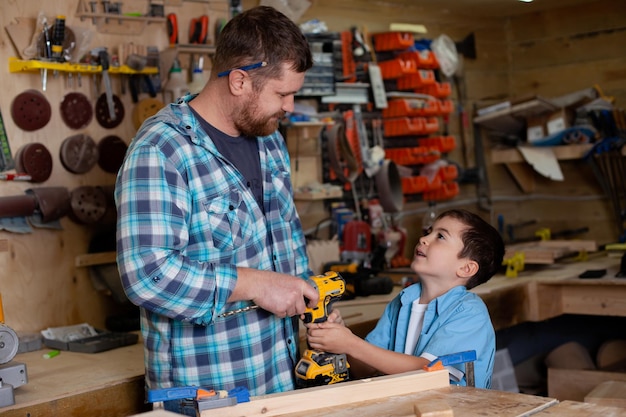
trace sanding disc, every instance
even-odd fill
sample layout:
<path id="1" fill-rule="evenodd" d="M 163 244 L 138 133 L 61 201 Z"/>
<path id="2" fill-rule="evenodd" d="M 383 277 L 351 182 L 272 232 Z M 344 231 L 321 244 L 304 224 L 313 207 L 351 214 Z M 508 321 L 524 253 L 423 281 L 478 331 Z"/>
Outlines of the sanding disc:
<path id="1" fill-rule="evenodd" d="M 166 105 L 160 100 L 155 98 L 146 98 L 139 101 L 134 107 L 132 116 L 134 127 L 138 130 L 146 119 L 156 114 L 159 110 Z"/>
<path id="2" fill-rule="evenodd" d="M 11 108 L 11 115 L 16 125 L 23 130 L 28 131 L 34 131 L 42 128 L 50 121 L 51 115 L 51 107 L 45 96 L 37 90 L 31 89 L 23 92 L 14 98 Z"/>
<path id="3" fill-rule="evenodd" d="M 94 140 L 89 136 L 85 134 L 78 134 L 66 138 L 61 145 L 60 150 L 60 158 L 63 165 L 68 171 L 77 174 L 82 174 L 92 169 L 98 161 L 99 157 L 99 153 L 98 148 Z"/>
<path id="4" fill-rule="evenodd" d="M 86 128 L 91 121 L 93 116 L 93 112 L 91 104 L 88 98 L 84 94 L 77 92 L 73 92 L 65 95 L 60 106 L 60 111 L 62 119 L 69 128 L 76 130 Z"/>
<path id="5" fill-rule="evenodd" d="M 71 218 L 79 223 L 86 224 L 91 224 L 99 221 L 105 214 L 107 210 L 107 199 L 105 193 L 101 188 L 92 186 L 81 186 L 71 191 Z"/>
<path id="6" fill-rule="evenodd" d="M 109 173 L 117 173 L 123 162 L 126 153 L 127 147 L 126 143 L 119 137 L 114 135 L 103 137 L 98 144 L 99 156 L 98 163 L 102 170 Z"/>
<path id="7" fill-rule="evenodd" d="M 31 182 L 44 182 L 50 177 L 52 170 L 53 162 L 51 154 L 43 144 L 39 143 L 31 143 L 21 147 L 16 154 L 15 160 L 16 168 L 16 172 L 31 175 Z"/>
<path id="8" fill-rule="evenodd" d="M 124 108 L 121 101 L 117 95 L 112 95 L 113 99 L 115 116 L 114 120 L 110 117 L 106 94 L 104 92 L 98 99 L 95 106 L 95 115 L 96 119 L 101 126 L 105 128 L 110 129 L 117 127 L 122 121 L 124 117 Z"/>

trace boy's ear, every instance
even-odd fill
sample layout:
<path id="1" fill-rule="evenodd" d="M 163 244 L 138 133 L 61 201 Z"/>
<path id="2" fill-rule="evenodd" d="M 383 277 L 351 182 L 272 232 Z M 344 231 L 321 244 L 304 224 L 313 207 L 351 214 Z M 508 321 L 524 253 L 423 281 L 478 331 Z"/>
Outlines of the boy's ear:
<path id="1" fill-rule="evenodd" d="M 469 259 L 464 262 L 462 266 L 459 267 L 458 271 L 458 275 L 463 278 L 470 278 L 477 273 L 479 269 L 479 265 L 476 261 L 470 260 Z"/>

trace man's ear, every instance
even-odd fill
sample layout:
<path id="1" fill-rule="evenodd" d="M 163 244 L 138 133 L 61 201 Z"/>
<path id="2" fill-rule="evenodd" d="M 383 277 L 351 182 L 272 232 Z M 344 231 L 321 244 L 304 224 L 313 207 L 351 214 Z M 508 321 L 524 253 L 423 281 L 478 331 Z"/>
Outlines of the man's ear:
<path id="1" fill-rule="evenodd" d="M 229 88 L 232 94 L 238 96 L 243 94 L 246 90 L 247 86 L 250 82 L 245 71 L 237 70 L 232 70 L 228 76 L 228 80 Z"/>
<path id="2" fill-rule="evenodd" d="M 459 266 L 457 273 L 459 277 L 466 278 L 470 278 L 475 275 L 478 271 L 479 270 L 479 266 L 477 262 L 472 260 L 467 259 L 460 267 Z"/>

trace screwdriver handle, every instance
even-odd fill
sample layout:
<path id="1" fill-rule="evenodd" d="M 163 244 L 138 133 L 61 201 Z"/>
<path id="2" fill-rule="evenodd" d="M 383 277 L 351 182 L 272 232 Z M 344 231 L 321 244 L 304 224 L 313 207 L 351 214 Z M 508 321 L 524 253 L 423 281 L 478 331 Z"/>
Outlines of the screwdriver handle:
<path id="1" fill-rule="evenodd" d="M 53 26 L 52 47 L 52 58 L 57 61 L 62 61 L 63 49 L 63 45 L 65 34 L 65 15 L 57 15 L 55 23 Z"/>
<path id="2" fill-rule="evenodd" d="M 101 49 L 98 54 L 100 63 L 102 67 L 102 71 L 108 71 L 109 67 L 109 60 L 107 51 L 105 49 Z"/>

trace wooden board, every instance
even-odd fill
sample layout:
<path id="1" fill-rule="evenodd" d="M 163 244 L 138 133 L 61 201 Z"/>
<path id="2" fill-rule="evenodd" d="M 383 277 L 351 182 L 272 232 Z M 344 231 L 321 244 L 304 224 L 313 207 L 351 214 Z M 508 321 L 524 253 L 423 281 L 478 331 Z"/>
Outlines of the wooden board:
<path id="1" fill-rule="evenodd" d="M 622 408 L 611 407 L 579 402 L 565 401 L 534 414 L 535 417 L 615 417 L 623 417 L 626 415 L 626 411 Z"/>
<path id="2" fill-rule="evenodd" d="M 505 255 L 505 259 L 512 257 L 517 252 L 522 252 L 524 255 L 524 264 L 551 264 L 560 258 L 583 251 L 592 252 L 597 250 L 597 245 L 595 241 L 581 240 L 549 240 L 507 245 Z"/>
<path id="3" fill-rule="evenodd" d="M 584 401 L 590 403 L 601 405 L 620 407 L 624 408 L 624 412 L 626 413 L 626 381 L 607 381 L 600 384 L 584 397 Z"/>
<path id="4" fill-rule="evenodd" d="M 357 403 L 366 400 L 373 400 L 388 397 L 392 395 L 405 395 L 431 389 L 449 386 L 449 377 L 447 371 L 426 372 L 422 370 L 400 374 L 352 381 L 326 386 L 303 389 L 292 392 L 253 397 L 250 402 L 238 404 L 234 406 L 215 410 L 206 410 L 201 412 L 201 417 L 219 416 L 224 417 L 256 417 L 284 416 L 293 413 L 309 413 L 320 408 L 335 407 Z"/>
<path id="5" fill-rule="evenodd" d="M 444 402 L 448 404 L 455 416 L 472 417 L 509 417 L 528 416 L 539 411 L 556 404 L 555 399 L 500 391 L 463 387 L 449 386 L 441 388 L 435 388 L 403 395 L 395 395 L 392 390 L 385 389 L 387 396 L 377 399 L 368 398 L 368 393 L 364 393 L 357 402 L 347 400 L 345 404 L 332 407 L 319 407 L 313 410 L 284 414 L 283 417 L 353 417 L 357 415 L 361 417 L 400 417 L 415 416 L 414 405 L 435 402 Z M 222 415 L 216 413 L 212 414 L 202 414 L 202 417 Z M 239 414 L 239 416 L 248 416 L 248 414 Z"/>
<path id="6" fill-rule="evenodd" d="M 585 396 L 601 383 L 609 380 L 620 381 L 626 381 L 626 373 L 609 372 L 589 370 L 575 370 L 548 368 L 548 396 L 555 398 L 561 401 L 567 400 L 576 401 L 584 401 Z"/>
<path id="7" fill-rule="evenodd" d="M 40 350 L 16 355 L 14 361 L 23 363 L 27 366 L 28 382 L 14 391 L 16 404 L 3 408 L 1 413 L 3 417 L 44 416 L 53 416 L 88 415 L 92 417 L 104 417 L 128 415 L 148 410 L 148 406 L 144 404 L 145 392 L 143 353 L 143 346 L 141 342 L 134 345 L 94 354 L 63 351 L 57 356 L 46 360 L 41 355 L 48 350 Z"/>

